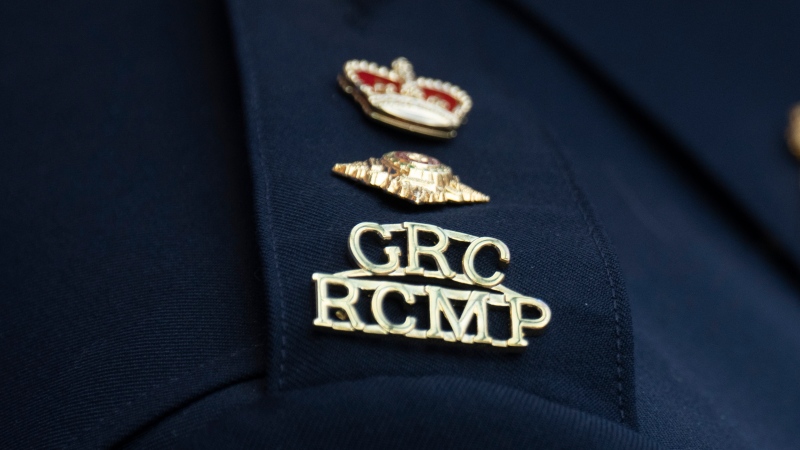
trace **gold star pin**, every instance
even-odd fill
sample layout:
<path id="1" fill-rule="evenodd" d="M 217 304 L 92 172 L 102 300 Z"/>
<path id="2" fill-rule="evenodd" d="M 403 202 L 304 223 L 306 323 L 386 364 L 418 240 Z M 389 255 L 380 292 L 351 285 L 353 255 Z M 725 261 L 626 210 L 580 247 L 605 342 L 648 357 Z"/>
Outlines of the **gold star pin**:
<path id="1" fill-rule="evenodd" d="M 452 138 L 456 136 L 456 130 L 463 122 L 472 105 L 472 101 L 468 94 L 457 86 L 439 80 L 416 76 L 412 65 L 407 59 L 400 57 L 393 61 L 391 69 L 374 63 L 362 60 L 352 60 L 347 62 L 338 78 L 339 84 L 345 92 L 352 95 L 369 117 L 382 123 L 415 133 L 438 138 Z"/>
<path id="2" fill-rule="evenodd" d="M 334 173 L 356 180 L 417 204 L 428 203 L 470 203 L 489 202 L 489 196 L 477 191 L 462 183 L 449 166 L 443 164 L 435 158 L 418 153 L 402 151 L 392 151 L 379 158 L 371 158 L 365 161 L 337 164 L 333 168 Z"/>

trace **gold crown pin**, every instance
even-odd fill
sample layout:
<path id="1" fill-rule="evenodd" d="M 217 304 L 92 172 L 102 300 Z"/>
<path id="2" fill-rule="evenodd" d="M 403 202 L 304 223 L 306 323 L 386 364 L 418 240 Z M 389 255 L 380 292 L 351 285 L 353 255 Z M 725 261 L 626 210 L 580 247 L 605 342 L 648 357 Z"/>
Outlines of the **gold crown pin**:
<path id="1" fill-rule="evenodd" d="M 333 168 L 334 173 L 356 180 L 417 204 L 428 203 L 443 203 L 447 202 L 464 203 L 488 202 L 490 197 L 460 182 L 459 178 L 452 173 L 452 169 L 435 158 L 418 153 L 402 151 L 392 151 L 379 158 L 371 158 L 365 161 L 337 164 Z"/>
<path id="2" fill-rule="evenodd" d="M 372 62 L 361 60 L 351 60 L 345 63 L 343 71 L 338 78 L 339 83 L 343 90 L 354 97 L 368 116 L 377 121 L 411 132 L 439 138 L 452 138 L 456 136 L 456 130 L 463 122 L 472 105 L 472 101 L 468 94 L 457 86 L 439 80 L 416 76 L 412 64 L 405 58 L 401 57 L 393 60 L 391 69 Z"/>

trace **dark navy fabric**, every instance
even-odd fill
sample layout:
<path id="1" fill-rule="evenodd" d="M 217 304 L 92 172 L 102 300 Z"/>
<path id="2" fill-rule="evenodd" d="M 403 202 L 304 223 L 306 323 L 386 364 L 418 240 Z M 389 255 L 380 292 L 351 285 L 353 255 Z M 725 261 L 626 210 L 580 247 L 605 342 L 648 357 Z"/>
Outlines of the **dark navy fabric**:
<path id="1" fill-rule="evenodd" d="M 797 167 L 781 144 L 786 106 L 800 98 L 793 81 L 800 68 L 792 54 L 792 4 L 726 5 L 541 2 L 307 0 L 290 3 L 232 0 L 221 2 L 85 2 L 56 6 L 29 2 L 0 5 L 0 159 L 0 265 L 0 402 L 0 448 L 371 448 L 380 447 L 503 448 L 800 448 L 800 292 Z M 350 270 L 346 241 L 351 226 L 363 221 L 390 223 L 416 221 L 503 240 L 512 252 L 505 285 L 549 302 L 554 320 L 523 352 L 317 331 L 311 323 L 315 313 L 311 273 Z M 370 122 L 334 82 L 346 59 L 362 58 L 386 64 L 399 55 L 408 56 L 419 74 L 460 84 L 476 103 L 455 141 L 419 139 Z M 399 149 L 422 151 L 449 163 L 464 182 L 493 196 L 489 204 L 418 208 L 330 174 L 333 163 L 355 161 Z"/>
<path id="2" fill-rule="evenodd" d="M 800 201 L 796 163 L 786 149 L 783 137 L 788 110 L 800 97 L 800 66 L 798 62 L 800 3 L 789 0 L 772 1 L 768 3 L 717 1 L 667 1 L 644 2 L 629 0 L 605 2 L 519 0 L 524 9 L 535 14 L 566 41 L 571 43 L 640 109 L 642 115 L 668 129 L 674 142 L 669 151 L 676 154 L 686 153 L 705 170 L 704 176 L 726 187 L 734 202 L 747 210 L 753 227 L 762 229 L 765 239 L 774 240 L 800 267 Z"/>
<path id="3" fill-rule="evenodd" d="M 510 26 L 487 36 L 505 44 L 505 54 L 490 61 L 514 83 L 552 129 L 574 163 L 578 179 L 587 193 L 617 252 L 628 290 L 633 318 L 637 404 L 641 431 L 674 448 L 793 448 L 799 444 L 795 428 L 800 414 L 800 394 L 796 374 L 800 372 L 800 354 L 798 273 L 794 265 L 777 256 L 747 224 L 749 217 L 725 200 L 726 193 L 682 157 L 674 139 L 648 120 L 634 102 L 608 86 L 612 83 L 577 50 L 531 11 L 511 6 L 507 10 Z M 520 60 L 535 61 L 525 77 L 515 76 Z M 781 137 L 782 131 L 762 144 L 765 148 Z M 484 22 L 489 13 L 479 14 Z"/>
<path id="4" fill-rule="evenodd" d="M 256 248 L 252 202 L 235 66 L 222 4 L 191 2 L 133 2 L 126 4 L 102 1 L 62 4 L 24 2 L 0 5 L 0 100 L 2 119 L 0 123 L 0 275 L 0 387 L 0 448 L 94 448 L 114 445 L 195 400 L 237 382 L 264 377 L 266 357 L 264 341 L 265 303 Z"/>
<path id="5" fill-rule="evenodd" d="M 460 377 L 433 376 L 429 377 L 378 377 L 365 380 L 334 383 L 294 390 L 279 397 L 266 397 L 260 402 L 214 424 L 214 432 L 188 443 L 184 448 L 196 448 L 200 442 L 204 448 L 399 448 L 529 448 L 570 449 L 583 448 L 644 449 L 659 448 L 654 442 L 626 427 L 498 384 L 481 382 Z"/>

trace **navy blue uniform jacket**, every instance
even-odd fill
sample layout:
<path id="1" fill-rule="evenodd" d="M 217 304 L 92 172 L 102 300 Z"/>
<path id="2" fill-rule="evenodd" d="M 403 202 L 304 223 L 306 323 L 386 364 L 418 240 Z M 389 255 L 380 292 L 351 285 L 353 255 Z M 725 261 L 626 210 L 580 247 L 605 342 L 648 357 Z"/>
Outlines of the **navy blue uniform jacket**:
<path id="1" fill-rule="evenodd" d="M 796 1 L 480 1 L 163 1 L 117 2 L 85 0 L 73 2 L 6 1 L 0 7 L 0 445 L 4 448 L 265 448 L 800 448 L 800 190 L 797 165 L 783 143 L 787 109 L 800 98 L 800 4 Z M 311 274 L 352 269 L 346 250 L 349 229 L 362 222 L 421 222 L 506 242 L 511 252 L 507 286 L 547 301 L 554 315 L 549 327 L 522 352 L 499 352 L 490 346 L 438 345 L 411 339 L 370 339 L 362 335 L 319 333 L 311 323 L 316 314 Z M 470 93 L 475 105 L 457 138 L 446 142 L 419 138 L 370 122 L 335 82 L 344 61 L 356 58 L 387 64 L 398 55 L 408 57 L 419 74 L 456 83 Z M 394 150 L 422 151 L 451 165 L 465 183 L 492 196 L 488 204 L 421 208 L 332 175 L 333 163 L 363 160 Z"/>

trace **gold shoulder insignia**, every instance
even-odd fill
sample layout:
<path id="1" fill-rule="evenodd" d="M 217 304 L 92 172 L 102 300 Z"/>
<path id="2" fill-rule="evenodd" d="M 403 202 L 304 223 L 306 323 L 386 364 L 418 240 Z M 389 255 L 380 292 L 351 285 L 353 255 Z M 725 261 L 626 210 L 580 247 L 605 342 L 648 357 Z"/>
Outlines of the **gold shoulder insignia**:
<path id="1" fill-rule="evenodd" d="M 433 225 L 410 222 L 383 225 L 367 222 L 355 226 L 350 233 L 349 250 L 359 268 L 334 274 L 314 273 L 312 277 L 315 284 L 317 315 L 313 322 L 315 326 L 342 331 L 384 335 L 391 334 L 420 339 L 437 339 L 468 344 L 486 344 L 496 347 L 526 347 L 525 330 L 541 331 L 551 320 L 551 309 L 541 300 L 518 293 L 501 284 L 506 276 L 498 270 L 489 276 L 482 276 L 475 268 L 475 258 L 484 248 L 491 247 L 499 254 L 500 262 L 506 264 L 510 261 L 510 250 L 502 241 L 489 237 L 479 237 L 444 229 Z M 405 233 L 407 242 L 407 267 L 401 267 L 402 249 L 397 246 L 387 246 L 383 250 L 388 262 L 378 263 L 369 258 L 361 246 L 361 237 L 368 233 L 374 234 L 384 241 L 390 241 L 394 234 Z M 426 329 L 418 326 L 418 318 L 408 313 L 402 323 L 393 322 L 385 312 L 384 305 L 389 298 L 410 305 L 416 304 L 418 298 L 428 298 L 428 317 L 419 322 L 430 324 Z M 491 337 L 489 330 L 489 313 L 506 315 L 510 324 L 509 339 Z M 445 255 L 451 241 L 457 241 L 468 244 L 462 256 L 462 273 L 457 272 L 450 267 Z M 447 286 L 439 284 L 422 285 L 391 281 L 394 277 L 416 277 L 447 282 Z M 371 318 L 363 318 L 356 307 L 360 301 L 370 301 Z M 423 233 L 436 238 L 435 245 L 422 245 L 420 237 Z M 435 262 L 436 269 L 425 268 L 421 263 L 421 255 Z M 453 284 L 473 289 L 453 288 Z M 529 318 L 529 311 L 536 312 Z"/>
<path id="2" fill-rule="evenodd" d="M 452 138 L 456 136 L 456 129 L 464 122 L 466 115 L 472 107 L 472 101 L 468 94 L 457 86 L 439 80 L 421 77 L 417 77 L 411 64 L 407 59 L 400 57 L 393 61 L 391 69 L 363 60 L 353 60 L 346 62 L 338 79 L 340 85 L 345 92 L 352 95 L 369 117 L 379 122 L 411 132 L 439 138 Z"/>
<path id="3" fill-rule="evenodd" d="M 400 151 L 388 152 L 380 158 L 371 158 L 365 161 L 337 164 L 333 168 L 334 173 L 356 180 L 417 204 L 428 203 L 465 203 L 488 202 L 490 197 L 460 182 L 459 178 L 452 173 L 452 169 L 435 158 L 418 153 Z"/>

